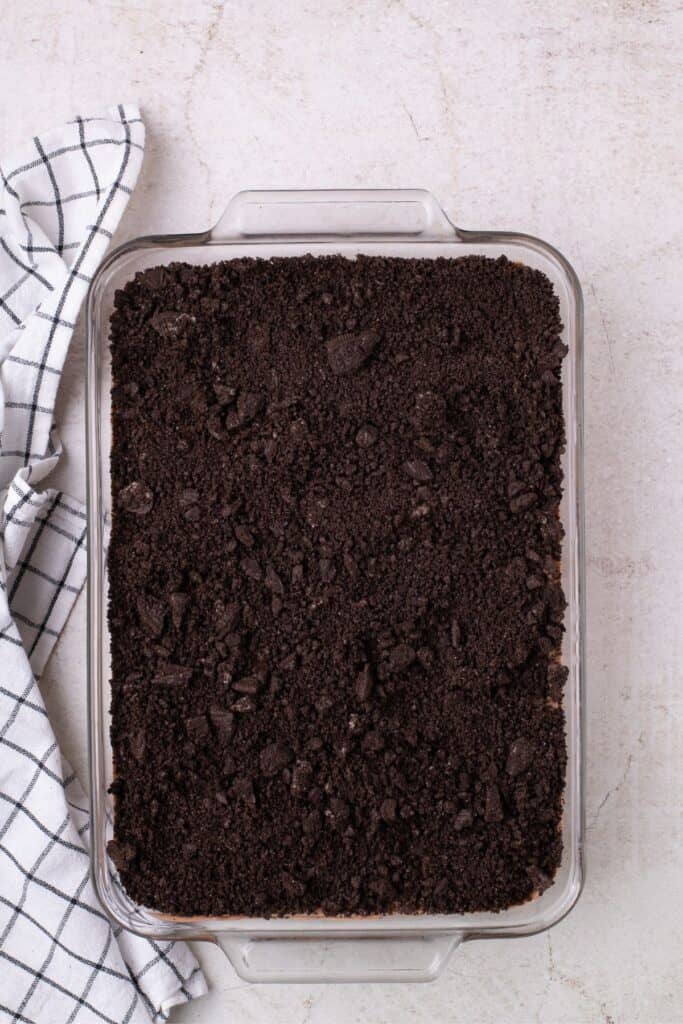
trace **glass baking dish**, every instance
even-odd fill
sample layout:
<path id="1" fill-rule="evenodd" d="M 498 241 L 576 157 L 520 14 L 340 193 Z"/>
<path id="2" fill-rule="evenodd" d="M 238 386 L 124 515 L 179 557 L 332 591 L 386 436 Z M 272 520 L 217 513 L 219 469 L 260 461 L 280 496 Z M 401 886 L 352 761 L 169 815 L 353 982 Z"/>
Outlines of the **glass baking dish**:
<path id="1" fill-rule="evenodd" d="M 584 820 L 583 775 L 584 598 L 582 444 L 582 385 L 583 306 L 579 282 L 567 259 L 545 242 L 523 234 L 461 230 L 452 224 L 430 192 L 419 190 L 247 191 L 236 194 L 214 229 L 196 234 L 138 238 L 120 247 L 107 258 L 92 282 L 87 301 L 88 630 L 88 680 L 92 877 L 103 907 L 112 919 L 132 932 L 160 939 L 204 939 L 220 943 L 241 978 L 257 982 L 425 981 L 435 979 L 461 941 L 484 938 L 512 938 L 540 932 L 559 922 L 575 904 L 582 889 Z M 568 604 L 562 655 L 569 672 L 564 698 L 568 757 L 562 826 L 564 847 L 561 865 L 553 884 L 537 898 L 499 913 L 341 918 L 312 917 L 273 919 L 171 917 L 134 903 L 110 877 L 105 853 L 113 813 L 111 752 L 109 742 L 109 651 L 107 617 L 107 555 L 110 508 L 110 359 L 108 339 L 114 292 L 140 270 L 174 261 L 204 264 L 239 257 L 296 256 L 304 253 L 434 258 L 471 255 L 506 256 L 545 272 L 559 297 L 564 340 L 570 350 L 563 366 L 563 399 L 567 436 L 561 516 L 566 533 L 561 574 Z"/>

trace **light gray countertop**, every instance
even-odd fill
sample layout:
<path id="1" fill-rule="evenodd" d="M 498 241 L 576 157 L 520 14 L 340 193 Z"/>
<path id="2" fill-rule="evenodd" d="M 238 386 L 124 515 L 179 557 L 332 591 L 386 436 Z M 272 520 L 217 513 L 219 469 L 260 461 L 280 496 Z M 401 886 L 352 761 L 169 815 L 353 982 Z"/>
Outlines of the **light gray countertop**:
<path id="1" fill-rule="evenodd" d="M 681 185 L 681 14 L 674 2 L 569 0 L 565 3 L 423 0 L 208 2 L 27 2 L 5 6 L 0 44 L 0 152 L 60 120 L 121 100 L 140 102 L 149 132 L 145 166 L 117 240 L 150 232 L 199 230 L 217 219 L 230 195 L 243 187 L 426 186 L 462 227 L 514 229 L 546 237 L 570 257 L 583 283 L 586 305 L 586 463 L 588 602 L 588 836 L 586 889 L 576 909 L 550 933 L 518 941 L 475 943 L 460 947 L 442 979 L 427 986 L 259 987 L 240 982 L 218 949 L 197 947 L 212 988 L 210 996 L 173 1014 L 172 1021 L 200 1024 L 326 1024 L 428 1022 L 657 1024 L 683 1021 L 683 801 L 683 674 L 682 399 L 683 395 Z M 60 742 L 81 775 L 85 776 L 85 603 L 80 598 L 42 684 Z M 62 489 L 83 498 L 83 337 L 78 331 L 62 390 L 58 417 L 67 454 L 55 477 Z"/>

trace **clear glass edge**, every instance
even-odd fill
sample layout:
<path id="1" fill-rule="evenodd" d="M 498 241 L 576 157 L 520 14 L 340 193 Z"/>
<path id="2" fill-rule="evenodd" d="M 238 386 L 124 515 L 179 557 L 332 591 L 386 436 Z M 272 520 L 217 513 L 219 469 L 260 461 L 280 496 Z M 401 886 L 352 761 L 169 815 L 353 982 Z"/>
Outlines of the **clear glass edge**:
<path id="1" fill-rule="evenodd" d="M 106 866 L 106 822 L 103 730 L 109 727 L 103 699 L 101 672 L 101 635 L 95 624 L 104 623 L 102 585 L 102 525 L 100 519 L 100 411 L 98 381 L 99 359 L 97 319 L 100 289 L 111 269 L 127 255 L 147 249 L 201 246 L 243 247 L 244 238 L 212 238 L 211 230 L 197 233 L 139 237 L 115 249 L 102 264 L 91 285 L 87 300 L 86 406 L 88 521 L 88 698 L 90 803 L 92 819 L 91 870 L 96 890 L 107 915 L 127 929 L 157 939 L 201 939 L 214 941 L 217 934 L 250 940 L 262 938 L 320 939 L 349 938 L 398 938 L 410 935 L 457 936 L 461 940 L 521 937 L 545 931 L 563 919 L 575 905 L 581 893 L 585 875 L 584 848 L 585 820 L 584 792 L 585 680 L 585 599 L 583 445 L 583 299 L 579 281 L 570 263 L 558 250 L 537 237 L 515 232 L 477 231 L 454 228 L 453 238 L 423 236 L 411 240 L 411 244 L 450 245 L 457 241 L 485 246 L 510 246 L 530 249 L 549 259 L 564 278 L 573 303 L 574 320 L 570 349 L 574 356 L 574 406 L 571 418 L 574 431 L 574 479 L 576 587 L 577 664 L 576 693 L 576 752 L 566 771 L 574 771 L 578 810 L 572 829 L 572 870 L 551 914 L 511 926 L 505 922 L 505 911 L 498 915 L 500 923 L 468 927 L 466 915 L 459 915 L 459 922 L 427 925 L 419 916 L 391 916 L 370 921 L 329 918 L 267 921 L 214 918 L 186 921 L 149 916 L 145 908 L 127 908 L 120 893 L 113 885 Z M 261 235 L 249 244 L 261 245 L 309 242 L 313 246 L 337 235 L 323 233 L 304 236 Z M 339 238 L 346 243 L 405 241 L 402 235 L 359 234 Z"/>

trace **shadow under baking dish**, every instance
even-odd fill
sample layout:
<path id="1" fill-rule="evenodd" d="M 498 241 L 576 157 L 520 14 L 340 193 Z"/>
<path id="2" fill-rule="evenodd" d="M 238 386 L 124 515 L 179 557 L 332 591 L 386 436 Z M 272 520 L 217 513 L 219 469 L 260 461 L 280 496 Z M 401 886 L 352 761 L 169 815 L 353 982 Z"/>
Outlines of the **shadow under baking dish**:
<path id="1" fill-rule="evenodd" d="M 582 889 L 584 816 L 582 716 L 584 676 L 584 612 L 582 436 L 583 398 L 583 310 L 581 289 L 573 269 L 560 253 L 538 239 L 514 233 L 466 231 L 454 227 L 431 194 L 421 190 L 239 192 L 214 229 L 196 234 L 139 238 L 117 249 L 105 261 L 92 282 L 87 301 L 88 636 L 88 684 L 92 875 L 102 905 L 111 918 L 132 932 L 165 940 L 194 938 L 219 942 L 242 978 L 260 982 L 427 981 L 437 977 L 459 942 L 477 938 L 511 938 L 540 932 L 557 923 L 575 904 Z M 110 668 L 107 617 L 107 547 L 111 500 L 109 458 L 111 439 L 110 408 L 111 369 L 108 339 L 114 292 L 139 271 L 178 260 L 201 265 L 239 257 L 297 256 L 309 253 L 423 258 L 502 255 L 542 271 L 551 281 L 559 299 L 563 340 L 570 350 L 561 370 L 567 443 L 563 458 L 564 490 L 560 513 L 565 531 L 561 579 L 567 602 L 562 658 L 569 671 L 564 697 L 568 754 L 562 824 L 564 856 L 552 885 L 535 899 L 499 913 L 331 918 L 316 916 L 261 919 L 226 917 L 194 918 L 172 917 L 134 903 L 110 877 L 105 850 L 114 802 L 107 791 L 113 777 L 109 733 Z"/>

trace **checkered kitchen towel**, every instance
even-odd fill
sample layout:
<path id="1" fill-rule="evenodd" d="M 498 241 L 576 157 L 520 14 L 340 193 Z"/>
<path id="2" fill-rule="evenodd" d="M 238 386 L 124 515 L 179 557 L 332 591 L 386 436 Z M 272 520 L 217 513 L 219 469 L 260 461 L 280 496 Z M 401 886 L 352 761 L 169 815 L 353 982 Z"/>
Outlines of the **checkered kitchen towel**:
<path id="1" fill-rule="evenodd" d="M 194 956 L 183 944 L 155 943 L 112 928 L 100 909 L 88 873 L 89 824 L 83 791 L 57 748 L 38 685 L 41 672 L 85 579 L 85 516 L 81 504 L 55 490 L 35 488 L 56 464 L 61 450 L 52 422 L 58 385 L 75 322 L 89 282 L 122 215 L 142 163 L 145 130 L 136 108 L 120 107 L 99 117 L 83 118 L 35 138 L 24 151 L 0 163 L 0 621 L 0 1020 L 46 1024 L 100 1022 L 136 1024 L 165 1020 L 171 1006 L 202 994 L 207 988 Z"/>

